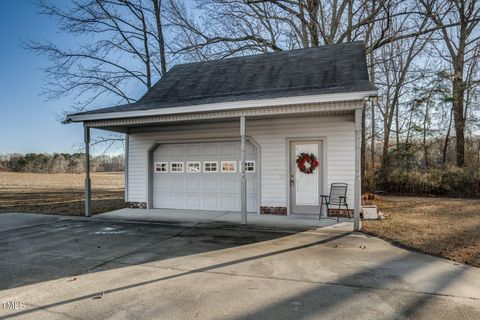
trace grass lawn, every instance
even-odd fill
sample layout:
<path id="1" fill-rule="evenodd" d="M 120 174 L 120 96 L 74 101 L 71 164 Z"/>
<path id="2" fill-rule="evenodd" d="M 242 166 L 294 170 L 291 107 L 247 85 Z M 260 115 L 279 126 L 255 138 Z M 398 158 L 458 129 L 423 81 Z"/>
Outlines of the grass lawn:
<path id="1" fill-rule="evenodd" d="M 407 197 L 387 196 L 380 196 L 375 202 L 386 217 L 382 221 L 362 221 L 362 231 L 390 241 L 401 246 L 475 266 L 480 267 L 480 200 L 474 200 L 442 198 Z"/>
<path id="2" fill-rule="evenodd" d="M 38 213 L 68 215 L 84 215 L 84 174 L 41 174 L 0 172 L 0 213 L 12 212 Z M 93 214 L 101 213 L 125 207 L 124 196 L 124 174 L 121 172 L 113 173 L 92 173 L 92 192 Z"/>

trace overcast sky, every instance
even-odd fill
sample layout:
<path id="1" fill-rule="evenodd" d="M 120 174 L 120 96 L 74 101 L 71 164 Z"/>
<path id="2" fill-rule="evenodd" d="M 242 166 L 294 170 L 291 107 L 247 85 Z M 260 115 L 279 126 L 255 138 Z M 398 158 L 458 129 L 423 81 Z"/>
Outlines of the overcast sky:
<path id="1" fill-rule="evenodd" d="M 35 56 L 21 47 L 21 40 L 47 40 L 67 46 L 74 45 L 74 39 L 62 34 L 58 34 L 53 20 L 36 14 L 36 9 L 31 0 L 16 0 L 14 1 L 3 1 L 0 13 L 0 38 L 2 42 L 0 53 L 0 153 L 27 152 L 74 152 L 79 150 L 78 145 L 83 139 L 83 130 L 81 124 L 62 125 L 57 116 L 72 103 L 71 98 L 58 101 L 48 101 L 41 95 L 43 74 L 40 69 L 46 62 L 43 58 Z"/>

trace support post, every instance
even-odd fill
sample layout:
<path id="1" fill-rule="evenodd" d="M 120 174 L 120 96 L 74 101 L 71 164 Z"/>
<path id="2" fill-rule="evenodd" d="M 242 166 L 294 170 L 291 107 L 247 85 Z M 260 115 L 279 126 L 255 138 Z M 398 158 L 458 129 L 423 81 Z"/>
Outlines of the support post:
<path id="1" fill-rule="evenodd" d="M 361 227 L 360 215 L 361 205 L 361 142 L 362 116 L 362 109 L 356 109 L 355 112 L 355 169 L 354 192 L 354 231 L 359 231 Z"/>
<path id="2" fill-rule="evenodd" d="M 241 164 L 240 168 L 241 178 L 241 222 L 243 225 L 247 225 L 247 202 L 246 179 L 245 167 L 246 159 L 246 120 L 244 115 L 240 119 L 240 126 L 241 144 L 240 148 L 241 154 Z"/>
<path id="3" fill-rule="evenodd" d="M 153 154 L 159 145 L 156 142 L 155 144 L 151 146 L 147 153 L 147 201 L 146 206 L 147 210 L 152 209 L 153 207 L 153 182 L 154 170 L 153 165 L 154 167 Z"/>
<path id="4" fill-rule="evenodd" d="M 88 126 L 84 126 L 84 132 L 85 154 L 85 217 L 91 217 L 92 212 L 91 191 L 90 165 L 90 129 Z"/>

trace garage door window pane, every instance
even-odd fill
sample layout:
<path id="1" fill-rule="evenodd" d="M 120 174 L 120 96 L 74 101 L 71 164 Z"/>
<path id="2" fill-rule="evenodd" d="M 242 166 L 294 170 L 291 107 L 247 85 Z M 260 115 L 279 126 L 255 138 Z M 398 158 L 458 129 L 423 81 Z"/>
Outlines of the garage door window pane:
<path id="1" fill-rule="evenodd" d="M 199 173 L 200 171 L 200 162 L 187 162 L 187 172 L 190 173 Z"/>
<path id="2" fill-rule="evenodd" d="M 218 162 L 214 161 L 208 161 L 204 162 L 204 172 L 218 172 Z"/>
<path id="3" fill-rule="evenodd" d="M 236 162 L 234 161 L 222 161 L 221 164 L 221 168 L 222 172 L 235 173 L 236 171 Z"/>
<path id="4" fill-rule="evenodd" d="M 251 160 L 250 161 L 246 161 L 245 170 L 245 172 L 255 172 L 255 161 Z M 242 163 L 240 160 L 239 163 L 240 169 L 242 164 Z"/>
<path id="5" fill-rule="evenodd" d="M 184 172 L 183 162 L 171 162 L 171 172 L 174 173 L 179 173 Z"/>
<path id="6" fill-rule="evenodd" d="M 155 165 L 155 172 L 158 172 L 163 173 L 168 172 L 168 162 L 156 162 Z"/>

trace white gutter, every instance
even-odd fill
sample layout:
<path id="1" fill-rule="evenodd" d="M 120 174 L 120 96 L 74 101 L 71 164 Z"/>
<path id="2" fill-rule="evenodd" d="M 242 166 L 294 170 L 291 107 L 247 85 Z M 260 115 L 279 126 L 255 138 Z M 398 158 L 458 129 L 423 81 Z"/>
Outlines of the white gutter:
<path id="1" fill-rule="evenodd" d="M 282 106 L 294 104 L 316 103 L 320 103 L 342 101 L 361 100 L 365 97 L 377 95 L 377 90 L 365 91 L 346 93 L 327 94 L 291 97 L 267 99 L 227 102 L 189 106 L 139 110 L 100 113 L 92 114 L 68 115 L 64 123 L 111 119 L 151 116 L 164 115 L 180 114 L 200 112 L 221 111 L 274 106 Z"/>

